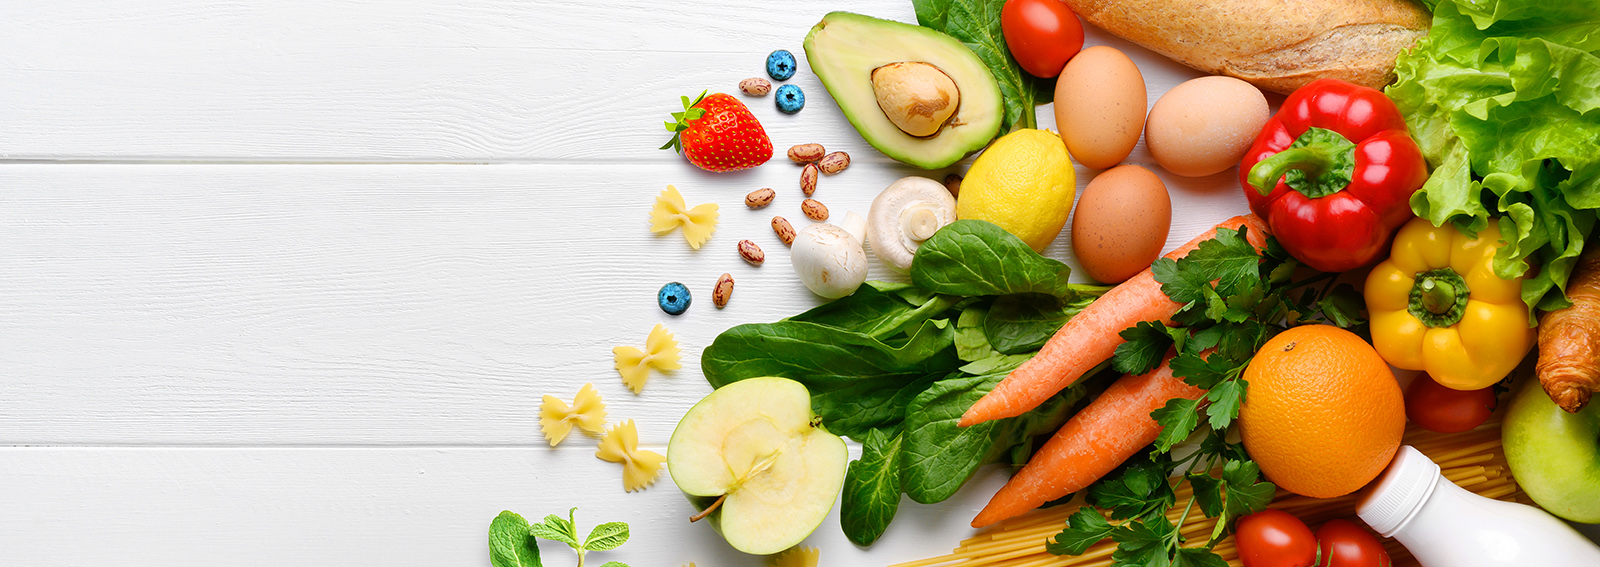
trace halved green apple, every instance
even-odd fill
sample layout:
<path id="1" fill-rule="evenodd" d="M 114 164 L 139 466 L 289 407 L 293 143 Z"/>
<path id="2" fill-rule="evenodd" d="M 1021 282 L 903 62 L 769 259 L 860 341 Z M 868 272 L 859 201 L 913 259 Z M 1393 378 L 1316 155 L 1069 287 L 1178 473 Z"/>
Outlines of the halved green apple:
<path id="1" fill-rule="evenodd" d="M 842 487 L 849 455 L 842 439 L 816 426 L 808 392 L 802 384 L 786 378 L 764 377 L 741 380 L 717 389 L 690 409 L 677 426 L 668 444 L 667 465 L 673 481 L 701 509 L 730 545 L 746 554 L 773 554 L 798 544 L 824 521 Z"/>

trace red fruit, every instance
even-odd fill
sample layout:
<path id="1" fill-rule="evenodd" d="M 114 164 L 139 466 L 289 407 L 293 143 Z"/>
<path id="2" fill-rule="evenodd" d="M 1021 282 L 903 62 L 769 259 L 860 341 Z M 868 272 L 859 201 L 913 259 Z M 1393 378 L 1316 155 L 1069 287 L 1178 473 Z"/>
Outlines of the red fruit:
<path id="1" fill-rule="evenodd" d="M 666 122 L 666 129 L 674 133 L 672 140 L 660 149 L 674 148 L 694 165 L 711 172 L 729 172 L 756 167 L 768 161 L 773 153 L 773 146 L 764 129 L 744 104 L 728 94 L 717 93 L 707 96 L 703 94 L 692 103 L 688 97 L 682 97 L 685 111 L 672 113 L 673 121 Z"/>
<path id="2" fill-rule="evenodd" d="M 1453 433 L 1471 430 L 1486 422 L 1498 402 L 1492 387 L 1465 391 L 1452 389 L 1439 384 L 1426 373 L 1416 377 L 1405 392 L 1405 403 L 1407 416 L 1418 425 L 1428 430 L 1443 433 Z"/>
<path id="3" fill-rule="evenodd" d="M 1236 524 L 1236 545 L 1243 567 L 1311 567 L 1319 563 L 1319 552 L 1317 540 L 1310 529 L 1301 521 L 1292 515 L 1277 509 L 1268 509 L 1239 519 Z"/>
<path id="4" fill-rule="evenodd" d="M 1324 560 L 1319 564 L 1325 567 L 1391 567 L 1392 561 L 1386 550 L 1369 531 L 1347 520 L 1335 519 L 1325 524 L 1315 533 L 1319 543 L 1319 552 Z"/>

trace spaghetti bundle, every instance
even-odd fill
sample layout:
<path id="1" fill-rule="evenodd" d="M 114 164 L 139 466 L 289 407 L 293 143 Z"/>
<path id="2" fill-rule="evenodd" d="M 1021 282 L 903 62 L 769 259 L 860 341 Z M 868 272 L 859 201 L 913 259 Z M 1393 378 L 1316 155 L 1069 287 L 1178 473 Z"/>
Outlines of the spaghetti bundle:
<path id="1" fill-rule="evenodd" d="M 949 554 L 890 566 L 895 567 L 1108 567 L 1116 545 L 1109 540 L 1097 543 L 1080 556 L 1056 556 L 1045 551 L 1046 541 L 1064 528 L 1066 520 L 1083 504 L 1081 495 L 1071 503 L 1043 510 L 1002 522 L 982 534 L 965 540 Z M 1495 420 L 1470 432 L 1441 434 L 1414 427 L 1408 428 L 1403 441 L 1427 455 L 1439 465 L 1444 476 L 1462 488 L 1486 497 L 1531 504 L 1512 479 L 1502 451 L 1499 421 Z M 1331 519 L 1346 518 L 1363 525 L 1354 515 L 1361 492 L 1332 499 L 1316 499 L 1292 494 L 1280 489 L 1269 506 L 1292 514 L 1314 528 Z M 1203 542 L 1215 528 L 1216 518 L 1196 518 L 1191 516 L 1180 529 L 1187 542 Z M 1396 540 L 1381 538 L 1396 567 L 1418 565 L 1409 553 Z M 1218 542 L 1213 550 L 1234 566 L 1240 565 L 1232 536 Z M 1192 495 L 1192 487 L 1184 483 L 1175 489 L 1178 503 L 1182 503 Z M 1168 518 L 1175 522 L 1182 513 L 1182 506 L 1168 510 Z"/>

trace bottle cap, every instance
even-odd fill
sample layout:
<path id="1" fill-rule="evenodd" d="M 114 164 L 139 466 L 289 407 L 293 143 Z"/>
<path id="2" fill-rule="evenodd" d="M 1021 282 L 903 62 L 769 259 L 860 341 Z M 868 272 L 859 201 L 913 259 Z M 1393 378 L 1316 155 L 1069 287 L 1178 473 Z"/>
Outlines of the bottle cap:
<path id="1" fill-rule="evenodd" d="M 1369 487 L 1357 507 L 1357 515 L 1383 537 L 1391 537 L 1406 525 L 1432 494 L 1440 478 L 1440 467 L 1419 451 L 1407 445 L 1400 447 L 1392 461 L 1378 480 Z"/>

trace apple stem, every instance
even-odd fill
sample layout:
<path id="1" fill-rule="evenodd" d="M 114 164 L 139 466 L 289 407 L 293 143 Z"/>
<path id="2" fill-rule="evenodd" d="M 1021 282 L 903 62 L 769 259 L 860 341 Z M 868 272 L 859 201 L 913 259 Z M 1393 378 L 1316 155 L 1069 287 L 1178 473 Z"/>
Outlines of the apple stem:
<path id="1" fill-rule="evenodd" d="M 704 510 L 689 518 L 691 523 L 697 522 L 703 519 L 720 507 L 726 497 L 726 494 L 720 496 L 709 506 Z"/>

